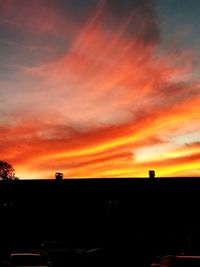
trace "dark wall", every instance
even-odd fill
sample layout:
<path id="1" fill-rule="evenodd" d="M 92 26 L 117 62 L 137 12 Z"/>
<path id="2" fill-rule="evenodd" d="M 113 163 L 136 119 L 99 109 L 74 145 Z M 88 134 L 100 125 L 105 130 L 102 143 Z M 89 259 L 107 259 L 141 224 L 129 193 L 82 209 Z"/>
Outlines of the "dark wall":
<path id="1" fill-rule="evenodd" d="M 87 246 L 91 245 L 102 246 L 130 247 L 136 251 L 142 251 L 148 254 L 156 254 L 176 251 L 182 248 L 190 252 L 199 250 L 198 237 L 200 237 L 200 231 L 199 227 L 200 223 L 199 213 L 200 201 L 200 179 L 185 178 L 169 179 L 159 179 L 157 178 L 152 180 L 148 179 L 102 179 L 64 180 L 60 181 L 52 180 L 37 180 L 1 181 L 0 186 L 0 211 L 1 217 L 0 224 L 1 230 L 1 242 L 3 243 L 14 240 L 67 240 L 72 243 L 81 244 Z"/>

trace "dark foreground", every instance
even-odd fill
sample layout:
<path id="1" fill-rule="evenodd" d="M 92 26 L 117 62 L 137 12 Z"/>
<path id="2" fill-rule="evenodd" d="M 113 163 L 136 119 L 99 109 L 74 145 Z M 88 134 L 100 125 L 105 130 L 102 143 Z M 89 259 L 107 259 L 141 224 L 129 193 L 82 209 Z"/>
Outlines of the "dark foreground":
<path id="1" fill-rule="evenodd" d="M 200 178 L 193 178 L 159 179 L 101 179 L 63 180 L 59 181 L 53 180 L 23 180 L 6 182 L 0 181 L 0 224 L 1 229 L 0 248 L 0 256 L 2 260 L 12 251 L 38 251 L 44 254 L 57 265 L 62 266 L 72 265 L 76 262 L 80 265 L 93 266 L 122 264 L 124 266 L 148 266 L 158 256 L 168 254 L 195 254 L 200 255 Z"/>

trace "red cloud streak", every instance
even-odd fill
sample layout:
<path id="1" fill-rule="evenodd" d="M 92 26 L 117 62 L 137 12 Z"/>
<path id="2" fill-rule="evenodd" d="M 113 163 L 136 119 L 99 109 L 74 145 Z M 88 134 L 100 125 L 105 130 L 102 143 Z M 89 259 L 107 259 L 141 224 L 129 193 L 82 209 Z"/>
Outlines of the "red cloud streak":
<path id="1" fill-rule="evenodd" d="M 192 139 L 187 140 L 190 146 L 181 141 L 189 132 L 199 130 L 198 122 L 200 107 L 199 83 L 192 78 L 194 51 L 172 50 L 162 51 L 159 42 L 159 34 L 152 6 L 145 4 L 123 13 L 122 17 L 112 23 L 108 23 L 112 8 L 107 1 L 102 1 L 93 9 L 92 14 L 83 25 L 71 21 L 70 15 L 61 11 L 54 1 L 50 1 L 48 5 L 45 1 L 31 1 L 29 6 L 26 1 L 7 0 L 0 3 L 3 24 L 13 23 L 13 28 L 21 29 L 26 36 L 60 36 L 61 40 L 65 40 L 62 49 L 66 51 L 60 54 L 52 61 L 48 60 L 30 65 L 18 66 L 16 75 L 18 84 L 13 79 L 0 84 L 4 93 L 5 105 L 9 106 L 0 121 L 0 159 L 9 161 L 15 166 L 16 174 L 23 178 L 53 178 L 56 171 L 63 171 L 65 177 L 81 178 L 86 177 L 130 177 L 147 176 L 148 170 L 154 168 L 159 176 L 170 176 L 199 175 L 199 144 Z M 55 47 L 50 43 L 45 39 L 43 45 Z M 8 92 L 12 92 L 14 96 L 10 100 Z M 143 12 L 149 15 L 142 17 Z M 146 154 L 138 153 L 146 150 Z M 152 154 L 147 154 L 153 149 Z"/>

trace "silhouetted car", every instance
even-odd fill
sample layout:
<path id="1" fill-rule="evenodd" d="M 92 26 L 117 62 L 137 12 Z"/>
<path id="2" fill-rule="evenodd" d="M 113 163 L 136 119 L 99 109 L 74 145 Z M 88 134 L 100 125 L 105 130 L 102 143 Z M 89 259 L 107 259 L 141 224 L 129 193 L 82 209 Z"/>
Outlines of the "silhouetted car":
<path id="1" fill-rule="evenodd" d="M 59 266 L 59 267 L 75 265 L 75 263 L 79 264 L 79 263 L 84 261 L 84 257 L 85 258 L 87 253 L 87 249 L 83 248 L 76 248 L 68 244 L 70 243 L 66 241 L 53 240 L 49 240 L 47 241 L 42 241 L 41 246 L 37 251 L 39 253 L 46 256 L 50 261 L 52 267 Z"/>
<path id="2" fill-rule="evenodd" d="M 172 255 L 168 255 L 161 258 L 160 259 L 158 263 L 153 263 L 152 262 L 151 267 L 200 267 L 200 256 L 185 256 L 179 255 L 181 256 Z"/>
<path id="3" fill-rule="evenodd" d="M 47 267 L 49 266 L 46 262 L 42 255 L 41 254 L 33 253 L 14 253 L 9 256 L 8 266 L 11 267 L 17 267 L 21 266 L 26 267 L 24 266 L 29 267 L 33 266 L 36 267 Z"/>

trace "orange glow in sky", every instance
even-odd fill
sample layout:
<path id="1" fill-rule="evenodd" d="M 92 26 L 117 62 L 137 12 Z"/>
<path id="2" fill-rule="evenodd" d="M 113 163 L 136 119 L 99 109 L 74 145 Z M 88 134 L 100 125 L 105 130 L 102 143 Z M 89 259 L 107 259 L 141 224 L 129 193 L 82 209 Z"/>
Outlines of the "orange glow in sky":
<path id="1" fill-rule="evenodd" d="M 194 21 L 188 16 L 191 22 L 186 30 L 174 14 L 169 20 L 166 10 L 172 8 L 181 14 L 187 11 L 187 6 L 171 6 L 162 0 L 159 3 L 145 0 L 137 1 L 121 1 L 95 0 L 91 1 L 71 0 L 30 1 L 22 0 L 0 0 L 0 85 L 0 159 L 13 163 L 16 175 L 22 179 L 53 178 L 56 171 L 64 172 L 64 178 L 147 177 L 149 169 L 154 169 L 157 176 L 165 177 L 174 176 L 200 176 L 200 90 L 198 54 L 198 47 L 194 38 L 195 34 L 192 30 Z M 190 7 L 195 9 L 194 1 L 190 1 Z M 172 20 L 175 27 L 169 27 Z"/>

